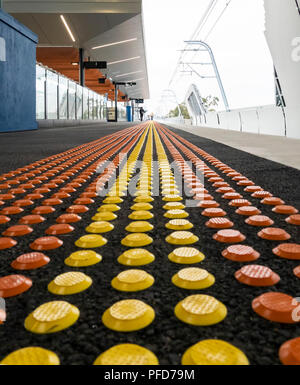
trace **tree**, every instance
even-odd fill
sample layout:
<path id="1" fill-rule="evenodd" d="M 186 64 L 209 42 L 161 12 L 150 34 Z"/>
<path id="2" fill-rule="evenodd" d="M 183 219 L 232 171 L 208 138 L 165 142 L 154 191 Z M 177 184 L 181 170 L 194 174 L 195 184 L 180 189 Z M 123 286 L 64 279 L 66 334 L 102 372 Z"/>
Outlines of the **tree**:
<path id="1" fill-rule="evenodd" d="M 212 107 L 217 107 L 219 102 L 219 98 L 214 96 L 214 97 L 211 95 L 206 96 L 208 97 L 202 98 L 203 105 L 206 109 L 208 111 L 216 111 L 216 109 Z"/>
<path id="2" fill-rule="evenodd" d="M 190 115 L 189 115 L 187 107 L 185 103 L 182 103 L 179 105 L 180 107 L 181 114 L 184 119 L 190 119 Z M 179 108 L 178 105 L 175 109 L 170 111 L 169 113 L 169 117 L 178 117 L 180 115 L 179 112 Z"/>

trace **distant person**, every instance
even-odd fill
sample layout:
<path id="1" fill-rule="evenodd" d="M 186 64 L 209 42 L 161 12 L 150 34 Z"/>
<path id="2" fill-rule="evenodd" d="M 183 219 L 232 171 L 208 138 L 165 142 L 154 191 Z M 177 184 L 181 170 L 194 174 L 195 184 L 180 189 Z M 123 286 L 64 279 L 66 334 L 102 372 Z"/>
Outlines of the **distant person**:
<path id="1" fill-rule="evenodd" d="M 140 109 L 140 120 L 143 121 L 144 117 L 145 111 L 142 106 Z"/>
<path id="2" fill-rule="evenodd" d="M 152 122 L 154 118 L 154 113 L 153 112 L 150 114 L 150 118 Z"/>

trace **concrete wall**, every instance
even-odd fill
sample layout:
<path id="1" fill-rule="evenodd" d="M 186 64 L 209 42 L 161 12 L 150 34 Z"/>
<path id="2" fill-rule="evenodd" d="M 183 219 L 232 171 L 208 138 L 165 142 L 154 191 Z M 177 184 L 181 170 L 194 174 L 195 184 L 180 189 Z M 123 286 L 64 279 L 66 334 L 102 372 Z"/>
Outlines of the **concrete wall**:
<path id="1" fill-rule="evenodd" d="M 36 52 L 37 36 L 18 22 L 11 16 L 0 10 L 0 132 L 27 130 L 37 129 L 36 114 Z"/>

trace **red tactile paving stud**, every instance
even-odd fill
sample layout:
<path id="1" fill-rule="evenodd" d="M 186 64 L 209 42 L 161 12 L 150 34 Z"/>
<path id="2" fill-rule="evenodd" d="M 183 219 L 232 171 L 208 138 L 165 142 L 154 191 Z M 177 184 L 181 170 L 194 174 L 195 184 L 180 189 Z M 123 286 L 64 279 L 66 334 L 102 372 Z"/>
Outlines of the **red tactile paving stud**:
<path id="1" fill-rule="evenodd" d="M 227 215 L 227 214 L 223 209 L 219 208 L 208 208 L 204 210 L 203 210 L 202 214 L 203 216 L 212 217 L 223 217 Z"/>
<path id="2" fill-rule="evenodd" d="M 19 214 L 25 210 L 20 207 L 14 206 L 11 206 L 3 208 L 0 212 L 0 214 L 5 215 L 14 215 Z"/>
<path id="3" fill-rule="evenodd" d="M 61 199 L 69 198 L 71 195 L 68 193 L 64 191 L 60 191 L 62 192 L 58 192 L 54 194 L 53 194 L 52 198 L 56 198 Z"/>
<path id="4" fill-rule="evenodd" d="M 98 196 L 96 192 L 85 192 L 81 194 L 80 197 L 81 198 L 94 198 Z"/>
<path id="5" fill-rule="evenodd" d="M 58 235 L 67 234 L 73 231 L 74 231 L 74 227 L 73 227 L 68 224 L 57 224 L 50 226 L 45 232 L 46 234 L 51 235 Z"/>
<path id="6" fill-rule="evenodd" d="M 257 208 L 253 206 L 244 206 L 239 208 L 238 208 L 235 212 L 240 215 L 246 216 L 250 216 L 257 215 L 261 214 L 261 211 Z"/>
<path id="7" fill-rule="evenodd" d="M 229 192 L 222 195 L 222 197 L 223 199 L 232 200 L 242 199 L 244 197 L 240 194 L 235 192 Z"/>
<path id="8" fill-rule="evenodd" d="M 17 240 L 16 242 L 14 239 L 7 237 L 0 237 L 0 250 L 2 250 L 11 248 L 17 244 Z"/>
<path id="9" fill-rule="evenodd" d="M 300 337 L 298 337 L 288 341 L 281 345 L 280 349 L 279 350 L 279 358 L 282 364 L 285 365 L 300 365 Z"/>
<path id="10" fill-rule="evenodd" d="M 0 215 L 0 224 L 4 224 L 9 222 L 11 219 L 8 217 L 4 215 Z"/>
<path id="11" fill-rule="evenodd" d="M 47 236 L 49 237 L 43 237 L 36 239 L 32 244 L 31 242 L 30 247 L 31 249 L 39 251 L 56 249 L 62 246 L 63 245 L 63 241 L 62 241 L 56 237 L 52 236 Z"/>
<path id="12" fill-rule="evenodd" d="M 10 190 L 12 194 L 17 195 L 26 193 L 26 190 L 22 188 L 15 188 Z"/>
<path id="13" fill-rule="evenodd" d="M 31 253 L 23 254 L 17 258 L 11 263 L 11 267 L 17 270 L 33 270 L 41 267 L 49 263 L 50 262 L 50 258 L 49 258 L 45 255 L 42 253 L 37 252 L 33 252 Z"/>
<path id="14" fill-rule="evenodd" d="M 251 202 L 247 201 L 249 200 L 243 199 L 235 199 L 229 202 L 230 207 L 231 206 L 234 207 L 240 207 L 251 206 Z"/>
<path id="15" fill-rule="evenodd" d="M 56 221 L 58 223 L 62 224 L 71 223 L 75 223 L 81 220 L 82 219 L 79 215 L 75 214 L 63 214 L 57 218 Z"/>
<path id="16" fill-rule="evenodd" d="M 219 242 L 226 243 L 237 243 L 242 242 L 247 238 L 237 230 L 220 230 L 215 234 L 213 235 L 213 239 Z"/>
<path id="17" fill-rule="evenodd" d="M 274 272 L 269 268 L 264 266 L 258 265 L 248 265 L 243 267 L 235 273 L 235 277 L 238 281 L 242 283 L 250 286 L 254 286 L 263 287 L 272 286 L 276 284 L 280 281 L 280 277 Z"/>
<path id="18" fill-rule="evenodd" d="M 34 190 L 34 193 L 43 194 L 45 194 L 51 191 L 49 188 L 45 187 L 40 187 L 42 188 L 38 188 Z"/>
<path id="19" fill-rule="evenodd" d="M 33 214 L 43 215 L 48 214 L 55 212 L 55 209 L 53 207 L 49 206 L 39 206 L 37 207 L 33 210 L 32 211 Z"/>
<path id="20" fill-rule="evenodd" d="M 298 267 L 294 268 L 293 272 L 296 277 L 300 279 L 300 266 L 296 266 Z"/>
<path id="21" fill-rule="evenodd" d="M 0 200 L 4 201 L 13 199 L 16 197 L 12 194 L 8 193 L 9 194 L 0 194 Z"/>
<path id="22" fill-rule="evenodd" d="M 72 193 L 76 191 L 77 190 L 70 186 L 68 187 L 64 187 L 60 189 L 60 192 Z"/>
<path id="23" fill-rule="evenodd" d="M 20 217 L 19 223 L 24 225 L 35 224 L 41 223 L 45 221 L 46 219 L 40 215 L 28 215 L 21 218 Z"/>
<path id="24" fill-rule="evenodd" d="M 226 218 L 217 217 L 215 218 L 211 218 L 205 225 L 210 228 L 217 229 L 225 229 L 232 228 L 234 225 L 234 223 L 230 221 L 230 220 Z"/>
<path id="25" fill-rule="evenodd" d="M 285 203 L 282 199 L 275 197 L 266 197 L 268 198 L 264 198 L 261 202 L 262 204 L 269 205 L 273 206 L 284 205 Z"/>
<path id="26" fill-rule="evenodd" d="M 32 228 L 26 225 L 16 225 L 10 227 L 3 232 L 2 235 L 10 237 L 14 237 L 23 236 L 31 233 L 33 230 Z"/>
<path id="27" fill-rule="evenodd" d="M 65 210 L 69 213 L 76 213 L 74 214 L 84 213 L 88 211 L 89 209 L 89 208 L 83 205 L 73 205 L 66 209 L 68 210 Z"/>
<path id="28" fill-rule="evenodd" d="M 49 206 L 54 206 L 59 205 L 63 203 L 63 201 L 57 198 L 50 198 L 48 199 L 47 199 L 42 202 L 44 204 L 42 205 Z"/>
<path id="29" fill-rule="evenodd" d="M 293 225 L 298 225 L 299 227 L 300 223 L 300 214 L 295 214 L 297 215 L 292 215 L 287 218 L 286 219 L 285 221 L 290 224 Z"/>
<path id="30" fill-rule="evenodd" d="M 252 197 L 255 198 L 261 199 L 269 197 L 270 197 L 274 196 L 270 193 L 271 192 L 265 191 L 261 190 L 263 191 L 257 191 L 251 194 Z"/>
<path id="31" fill-rule="evenodd" d="M 291 243 L 285 243 L 279 245 L 273 249 L 273 253 L 278 256 L 285 259 L 296 260 L 300 260 L 300 246 L 299 244 Z"/>
<path id="32" fill-rule="evenodd" d="M 259 315 L 267 320 L 275 322 L 292 324 L 300 321 L 299 316 L 295 316 L 295 310 L 299 307 L 299 303 L 291 296 L 283 293 L 277 292 L 270 292 L 263 294 L 253 300 L 252 305 L 252 309 Z"/>
<path id="33" fill-rule="evenodd" d="M 229 187 L 229 184 L 226 182 L 215 182 L 213 185 L 213 187 L 217 188 L 228 187 Z"/>
<path id="34" fill-rule="evenodd" d="M 204 200 L 200 201 L 197 205 L 197 207 L 204 208 L 217 208 L 221 205 L 215 201 L 211 200 Z M 195 197 L 194 198 L 195 200 Z"/>
<path id="35" fill-rule="evenodd" d="M 33 205 L 35 203 L 32 200 L 28 199 L 21 199 L 23 200 L 18 200 L 13 203 L 13 206 L 22 207 Z"/>
<path id="36" fill-rule="evenodd" d="M 273 228 L 269 227 L 261 230 L 258 234 L 258 235 L 260 238 L 272 241 L 282 241 L 290 239 L 291 237 L 285 230 L 278 228 Z"/>
<path id="37" fill-rule="evenodd" d="M 295 207 L 286 205 L 278 205 L 273 208 L 272 211 L 278 214 L 282 214 L 287 215 L 297 214 L 298 212 L 298 211 Z"/>
<path id="38" fill-rule="evenodd" d="M 31 201 L 41 199 L 44 197 L 42 194 L 37 193 L 34 193 L 26 195 L 26 197 L 24 198 L 31 200 Z"/>
<path id="39" fill-rule="evenodd" d="M 271 226 L 274 224 L 274 221 L 270 218 L 266 216 L 260 215 L 256 215 L 250 217 L 245 220 L 245 223 L 252 226 L 264 227 Z"/>
<path id="40" fill-rule="evenodd" d="M 0 297 L 5 298 L 13 297 L 18 295 L 28 290 L 32 285 L 32 281 L 28 278 L 24 276 L 20 275 L 8 275 L 10 276 L 1 277 L 0 280 Z"/>
<path id="41" fill-rule="evenodd" d="M 0 183 L 0 190 L 5 190 L 10 188 L 11 187 L 10 184 L 6 183 L 2 183 L 1 185 Z"/>
<path id="42" fill-rule="evenodd" d="M 234 245 L 229 247 L 222 252 L 222 256 L 226 258 L 227 259 L 237 262 L 251 262 L 256 260 L 260 257 L 260 253 L 259 253 L 252 248 L 252 247 L 244 245 Z"/>

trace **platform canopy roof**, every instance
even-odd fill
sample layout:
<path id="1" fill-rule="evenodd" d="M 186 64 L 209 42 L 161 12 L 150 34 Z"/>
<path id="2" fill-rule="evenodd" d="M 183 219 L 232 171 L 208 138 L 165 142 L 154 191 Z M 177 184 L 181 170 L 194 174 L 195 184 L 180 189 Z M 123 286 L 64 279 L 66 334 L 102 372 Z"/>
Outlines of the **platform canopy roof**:
<path id="1" fill-rule="evenodd" d="M 37 60 L 51 68 L 77 81 L 79 80 L 79 70 L 76 64 L 79 59 L 77 53 L 79 48 L 83 48 L 85 60 L 107 61 L 109 67 L 101 73 L 97 70 L 86 70 L 86 86 L 101 94 L 112 88 L 108 80 L 104 85 L 99 84 L 98 78 L 105 75 L 113 81 L 124 82 L 137 82 L 136 86 L 121 89 L 128 97 L 149 99 L 149 90 L 142 13 L 142 0 L 52 0 L 48 1 L 40 0 L 21 0 L 17 1 L 11 0 L 4 0 L 3 9 L 38 35 L 39 39 L 37 54 Z"/>

